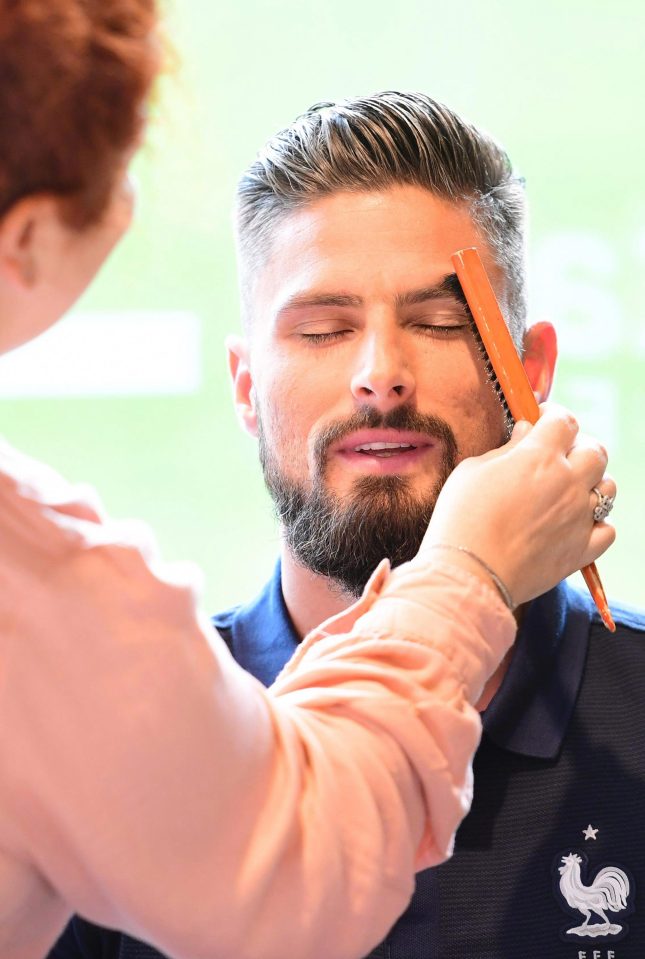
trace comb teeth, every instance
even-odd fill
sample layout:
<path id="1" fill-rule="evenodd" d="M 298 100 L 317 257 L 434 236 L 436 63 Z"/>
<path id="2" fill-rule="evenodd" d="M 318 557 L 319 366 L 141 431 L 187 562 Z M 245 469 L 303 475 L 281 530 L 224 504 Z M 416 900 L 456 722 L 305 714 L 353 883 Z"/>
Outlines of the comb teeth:
<path id="1" fill-rule="evenodd" d="M 476 324 L 471 315 L 470 320 L 470 327 L 478 350 L 483 360 L 486 376 L 492 387 L 503 411 L 507 433 L 510 437 L 515 421 L 511 412 L 505 395 L 482 339 Z"/>

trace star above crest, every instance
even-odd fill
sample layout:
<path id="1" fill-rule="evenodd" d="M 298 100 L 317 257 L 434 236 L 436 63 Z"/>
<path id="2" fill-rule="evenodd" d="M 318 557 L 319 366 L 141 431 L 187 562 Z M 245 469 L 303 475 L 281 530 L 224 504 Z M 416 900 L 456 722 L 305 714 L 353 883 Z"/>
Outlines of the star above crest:
<path id="1" fill-rule="evenodd" d="M 590 824 L 582 831 L 586 841 L 590 839 L 596 840 L 599 829 L 594 827 Z"/>

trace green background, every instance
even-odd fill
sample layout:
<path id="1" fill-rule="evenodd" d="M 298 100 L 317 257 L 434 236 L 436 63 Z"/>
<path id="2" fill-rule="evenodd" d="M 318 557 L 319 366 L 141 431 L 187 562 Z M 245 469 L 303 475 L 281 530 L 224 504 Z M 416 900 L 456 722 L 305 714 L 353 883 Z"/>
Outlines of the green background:
<path id="1" fill-rule="evenodd" d="M 641 601 L 641 559 L 645 528 L 642 494 L 645 336 L 645 227 L 643 71 L 644 7 L 640 2 L 586 3 L 543 0 L 539 3 L 453 2 L 333 0 L 317 4 L 293 0 L 219 4 L 211 0 L 176 0 L 167 13 L 177 63 L 161 85 L 147 144 L 134 165 L 140 186 L 139 216 L 133 229 L 76 310 L 86 314 L 137 309 L 193 312 L 201 321 L 201 387 L 187 393 L 139 395 L 11 397 L 2 400 L 4 434 L 23 449 L 54 464 L 71 478 L 95 483 L 112 514 L 141 516 L 154 526 L 166 557 L 196 559 L 206 572 L 206 604 L 210 610 L 250 597 L 271 569 L 279 542 L 251 440 L 240 432 L 232 411 L 223 344 L 225 333 L 238 328 L 237 296 L 229 210 L 236 178 L 266 137 L 317 100 L 394 88 L 423 90 L 446 102 L 497 135 L 527 180 L 531 209 L 532 319 L 553 319 L 560 333 L 561 358 L 554 396 L 578 411 L 583 425 L 606 440 L 620 491 L 614 515 L 620 539 L 599 565 L 610 594 L 634 602 Z M 0 361 L 0 379 L 16 360 L 18 353 Z"/>

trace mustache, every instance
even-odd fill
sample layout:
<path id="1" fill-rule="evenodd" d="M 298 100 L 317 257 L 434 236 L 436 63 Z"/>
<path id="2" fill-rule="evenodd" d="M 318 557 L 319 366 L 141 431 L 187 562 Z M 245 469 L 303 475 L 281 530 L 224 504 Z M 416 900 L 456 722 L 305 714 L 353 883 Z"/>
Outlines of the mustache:
<path id="1" fill-rule="evenodd" d="M 385 414 L 368 405 L 361 407 L 349 418 L 332 422 L 320 431 L 314 443 L 314 460 L 319 477 L 324 471 L 329 447 L 349 435 L 362 429 L 388 428 L 421 433 L 430 435 L 442 441 L 444 449 L 444 460 L 455 465 L 457 459 L 458 449 L 454 432 L 445 420 L 432 414 L 424 414 L 410 406 L 399 406 Z"/>

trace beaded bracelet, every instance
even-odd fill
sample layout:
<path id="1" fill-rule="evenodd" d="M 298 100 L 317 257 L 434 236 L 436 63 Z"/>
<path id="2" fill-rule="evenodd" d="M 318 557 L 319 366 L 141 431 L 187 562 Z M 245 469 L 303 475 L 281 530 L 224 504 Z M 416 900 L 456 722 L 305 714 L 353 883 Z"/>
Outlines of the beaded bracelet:
<path id="1" fill-rule="evenodd" d="M 512 611 L 516 608 L 508 589 L 502 580 L 488 564 L 470 549 L 464 546 L 445 543 L 430 543 L 426 549 L 430 548 L 459 551 L 467 555 L 477 562 L 487 573 L 497 589 L 506 606 Z"/>

